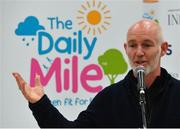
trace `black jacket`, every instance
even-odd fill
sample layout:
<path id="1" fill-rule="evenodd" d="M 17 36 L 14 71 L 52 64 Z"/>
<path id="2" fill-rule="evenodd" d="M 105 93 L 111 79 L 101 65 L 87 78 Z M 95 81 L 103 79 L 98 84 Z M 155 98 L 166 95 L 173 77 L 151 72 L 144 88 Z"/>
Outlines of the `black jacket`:
<path id="1" fill-rule="evenodd" d="M 50 102 L 50 101 L 46 95 L 43 96 L 40 101 L 34 104 L 29 104 L 29 106 L 40 127 L 130 127 L 138 127 L 136 128 L 142 127 L 141 109 L 139 103 L 139 97 L 137 89 L 137 81 L 135 77 L 134 79 L 132 69 L 123 80 L 117 83 L 107 87 L 97 94 L 86 110 L 81 112 L 78 117 L 75 121 L 69 121 L 65 118 L 59 112 Z M 147 115 L 146 113 L 147 119 L 147 123 L 148 127 L 180 127 L 180 82 L 169 75 L 165 69 L 161 68 L 161 75 L 158 77 L 156 79 L 150 88 L 146 90 L 146 99 L 147 103 L 146 105 Z"/>

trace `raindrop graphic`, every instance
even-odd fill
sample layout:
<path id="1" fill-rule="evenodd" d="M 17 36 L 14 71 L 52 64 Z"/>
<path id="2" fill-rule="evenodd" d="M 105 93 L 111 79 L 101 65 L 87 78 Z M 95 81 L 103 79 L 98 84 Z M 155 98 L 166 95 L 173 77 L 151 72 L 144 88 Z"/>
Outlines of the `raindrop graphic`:
<path id="1" fill-rule="evenodd" d="M 24 38 L 23 36 L 22 41 L 26 43 L 26 46 L 30 46 L 31 41 L 32 42 L 36 39 L 33 37 L 29 40 L 31 40 L 30 43 L 29 43 L 25 37 Z"/>
<path id="2" fill-rule="evenodd" d="M 34 37 L 30 40 L 34 41 Z"/>
<path id="3" fill-rule="evenodd" d="M 26 39 L 24 38 L 22 39 L 23 43 Z"/>

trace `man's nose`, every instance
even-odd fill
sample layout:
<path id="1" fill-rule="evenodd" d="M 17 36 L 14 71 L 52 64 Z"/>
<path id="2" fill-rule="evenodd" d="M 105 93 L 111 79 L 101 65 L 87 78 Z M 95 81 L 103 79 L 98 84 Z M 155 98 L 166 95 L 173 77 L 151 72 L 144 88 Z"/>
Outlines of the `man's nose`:
<path id="1" fill-rule="evenodd" d="M 142 47 L 138 47 L 137 50 L 136 55 L 139 56 L 143 56 L 144 55 L 144 51 Z"/>

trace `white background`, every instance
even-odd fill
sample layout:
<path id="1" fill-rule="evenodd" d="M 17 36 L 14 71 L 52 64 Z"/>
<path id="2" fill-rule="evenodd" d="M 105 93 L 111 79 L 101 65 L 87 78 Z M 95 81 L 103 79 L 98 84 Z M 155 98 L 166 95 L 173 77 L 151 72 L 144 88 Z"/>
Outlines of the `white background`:
<path id="1" fill-rule="evenodd" d="M 12 128 L 10 127 L 22 128 L 26 127 L 27 128 L 38 127 L 38 126 L 30 110 L 29 110 L 27 101 L 23 97 L 18 89 L 15 81 L 11 74 L 12 72 L 17 71 L 21 73 L 25 79 L 25 80 L 29 81 L 30 61 L 32 57 L 36 57 L 36 59 L 43 60 L 38 56 L 35 44 L 32 44 L 31 47 L 25 47 L 25 45 L 21 43 L 21 37 L 16 36 L 14 32 L 19 22 L 23 21 L 27 16 L 33 15 L 37 17 L 42 25 L 47 26 L 47 21 L 45 18 L 49 16 L 58 16 L 64 19 L 69 19 L 73 20 L 75 30 L 78 30 L 79 27 L 76 23 L 74 18 L 78 9 L 79 9 L 84 0 L 15 0 L 7 0 L 2 4 L 0 4 L 0 17 L 1 21 L 0 28 L 0 38 L 1 43 L 0 46 L 1 53 L 0 54 L 0 66 L 1 70 L 0 79 L 0 127 L 5 127 Z M 110 9 L 112 18 L 111 23 L 111 28 L 106 31 L 102 34 L 98 36 L 98 45 L 97 43 L 90 59 L 86 62 L 82 64 L 80 62 L 80 68 L 87 63 L 91 62 L 97 64 L 97 55 L 103 54 L 106 50 L 112 48 L 116 48 L 120 50 L 123 54 L 127 62 L 124 50 L 123 45 L 126 39 L 126 33 L 129 26 L 130 25 L 139 19 L 141 19 L 143 14 L 147 9 L 141 0 L 113 0 L 109 1 L 107 0 L 102 1 L 109 6 L 107 7 Z M 178 58 L 180 54 L 178 50 L 180 47 L 179 45 L 180 41 L 179 34 L 180 32 L 179 25 L 169 26 L 167 24 L 167 18 L 168 10 L 172 8 L 173 9 L 180 8 L 180 4 L 179 0 L 170 1 L 161 1 L 155 6 L 159 8 L 157 10 L 155 7 L 156 12 L 158 10 L 157 16 L 161 24 L 164 31 L 165 39 L 172 44 L 173 54 L 169 56 L 164 57 L 162 61 L 162 66 L 166 67 L 169 72 L 179 74 L 180 72 L 179 66 L 180 66 Z M 58 108 L 65 117 L 73 121 L 76 118 L 80 111 L 84 110 L 87 106 L 81 106 L 77 107 L 60 107 Z M 63 98 L 67 96 L 74 96 L 71 92 L 61 93 L 63 94 L 58 94 L 54 92 L 55 86 L 53 78 L 48 84 L 49 86 L 45 88 L 45 91 L 50 98 Z M 95 94 L 86 93 L 83 89 L 80 88 L 81 92 L 76 95 L 82 97 L 93 97 Z M 104 86 L 110 85 L 106 76 L 104 76 L 103 80 L 98 83 Z M 117 81 L 125 76 L 121 74 L 116 81 Z M 54 55 L 57 53 L 52 53 L 50 54 Z M 179 76 L 176 77 L 179 79 Z"/>

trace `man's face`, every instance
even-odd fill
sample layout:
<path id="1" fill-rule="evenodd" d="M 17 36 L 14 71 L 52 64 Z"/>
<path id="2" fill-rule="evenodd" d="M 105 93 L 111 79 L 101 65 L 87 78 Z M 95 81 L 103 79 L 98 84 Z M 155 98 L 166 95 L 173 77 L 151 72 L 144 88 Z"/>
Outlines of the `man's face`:
<path id="1" fill-rule="evenodd" d="M 127 41 L 127 42 L 125 45 L 125 49 L 128 56 L 131 67 L 134 69 L 138 66 L 140 65 L 144 66 L 146 70 L 146 74 L 148 74 L 153 71 L 157 68 L 160 67 L 161 49 L 161 44 L 157 42 L 156 35 L 152 33 L 149 33 L 151 34 L 144 32 L 146 33 L 132 33 L 128 34 Z"/>

